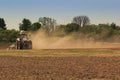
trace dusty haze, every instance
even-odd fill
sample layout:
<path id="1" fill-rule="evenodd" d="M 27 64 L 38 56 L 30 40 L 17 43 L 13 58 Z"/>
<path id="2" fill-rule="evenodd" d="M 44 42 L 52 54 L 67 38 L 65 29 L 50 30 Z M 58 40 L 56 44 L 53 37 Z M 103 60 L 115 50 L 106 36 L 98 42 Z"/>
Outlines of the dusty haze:
<path id="1" fill-rule="evenodd" d="M 59 49 L 74 48 L 120 48 L 120 44 L 119 43 L 115 43 L 101 42 L 95 42 L 94 40 L 90 39 L 84 39 L 81 37 L 82 38 L 77 37 L 79 38 L 75 38 L 75 37 L 71 35 L 62 37 L 50 36 L 44 35 L 46 34 L 42 31 L 39 31 L 35 33 L 31 33 L 31 39 L 33 43 L 33 49 Z"/>

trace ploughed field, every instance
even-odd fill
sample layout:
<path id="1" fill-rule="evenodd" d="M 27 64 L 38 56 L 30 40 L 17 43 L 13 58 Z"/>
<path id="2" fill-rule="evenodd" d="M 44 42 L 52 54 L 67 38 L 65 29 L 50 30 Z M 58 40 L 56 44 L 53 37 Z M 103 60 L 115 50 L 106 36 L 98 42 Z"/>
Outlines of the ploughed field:
<path id="1" fill-rule="evenodd" d="M 120 50 L 118 49 L 51 49 L 47 49 L 45 50 L 28 50 L 16 51 L 18 50 L 12 51 L 0 50 L 0 80 L 120 80 Z"/>

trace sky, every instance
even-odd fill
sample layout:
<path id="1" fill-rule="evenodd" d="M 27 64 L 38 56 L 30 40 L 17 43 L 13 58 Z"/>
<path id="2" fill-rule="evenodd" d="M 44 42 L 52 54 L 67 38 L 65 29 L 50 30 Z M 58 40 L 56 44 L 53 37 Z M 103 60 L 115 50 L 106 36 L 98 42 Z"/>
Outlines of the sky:
<path id="1" fill-rule="evenodd" d="M 73 17 L 81 15 L 85 15 L 89 17 L 91 21 L 91 24 L 106 23 L 111 23 L 113 22 L 117 24 L 118 25 L 120 25 L 120 0 L 0 0 L 0 18 L 4 18 L 5 21 L 7 25 L 6 27 L 9 29 L 18 29 L 19 25 L 19 23 L 21 23 L 24 17 L 25 18 L 30 19 L 32 23 L 37 22 L 40 17 L 50 17 L 56 19 L 58 24 L 66 24 L 71 22 L 73 18 Z"/>

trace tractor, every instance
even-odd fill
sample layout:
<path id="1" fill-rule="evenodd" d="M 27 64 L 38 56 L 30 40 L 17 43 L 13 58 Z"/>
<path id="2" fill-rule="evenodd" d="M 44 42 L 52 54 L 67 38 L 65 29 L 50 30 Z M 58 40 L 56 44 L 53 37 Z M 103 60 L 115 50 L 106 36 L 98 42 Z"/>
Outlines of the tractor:
<path id="1" fill-rule="evenodd" d="M 27 32 L 22 30 L 23 31 L 20 31 L 19 35 L 16 41 L 16 49 L 20 50 L 27 49 L 32 49 L 32 42 L 28 37 Z"/>

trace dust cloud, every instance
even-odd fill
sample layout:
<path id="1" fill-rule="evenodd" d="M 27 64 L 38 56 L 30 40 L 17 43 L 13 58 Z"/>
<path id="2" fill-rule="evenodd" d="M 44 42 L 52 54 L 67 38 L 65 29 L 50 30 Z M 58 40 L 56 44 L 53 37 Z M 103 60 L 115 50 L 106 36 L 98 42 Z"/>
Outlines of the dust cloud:
<path id="1" fill-rule="evenodd" d="M 70 49 L 83 48 L 81 49 L 88 48 L 120 48 L 120 44 L 119 43 L 115 43 L 101 42 L 97 42 L 91 39 L 87 39 L 80 37 L 75 38 L 73 35 L 69 35 L 62 37 L 54 36 L 50 36 L 46 35 L 43 31 L 38 31 L 34 33 L 31 33 L 31 38 L 33 45 L 33 49 Z"/>

